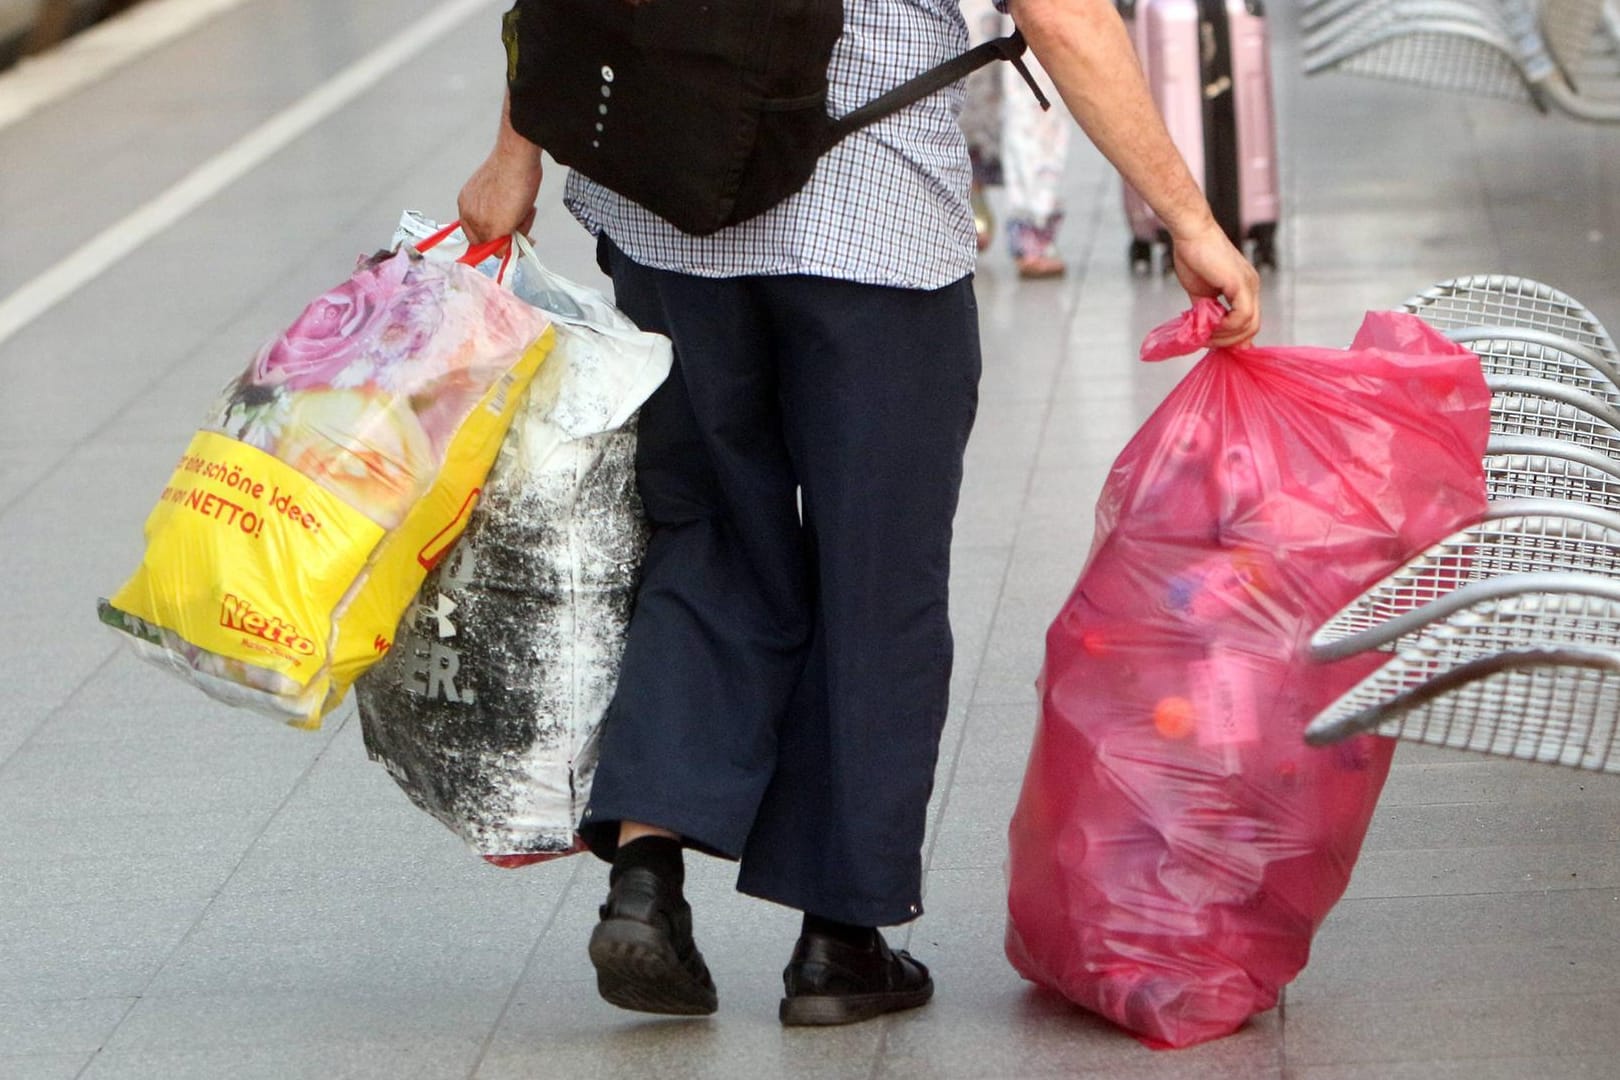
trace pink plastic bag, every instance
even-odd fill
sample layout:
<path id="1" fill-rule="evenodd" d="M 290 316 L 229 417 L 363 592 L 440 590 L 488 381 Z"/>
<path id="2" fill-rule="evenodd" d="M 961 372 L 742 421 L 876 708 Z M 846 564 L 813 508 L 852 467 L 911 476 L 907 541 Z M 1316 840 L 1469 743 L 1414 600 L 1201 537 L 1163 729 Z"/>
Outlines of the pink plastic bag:
<path id="1" fill-rule="evenodd" d="M 1010 834 L 1008 956 L 1021 974 L 1128 1028 L 1150 1046 L 1181 1047 L 1230 1033 L 1274 1002 L 1307 960 L 1312 935 L 1344 890 L 1390 764 L 1393 743 L 1368 737 L 1321 750 L 1305 747 L 1300 733 L 1313 714 L 1382 662 L 1375 656 L 1316 666 L 1306 656 L 1311 632 L 1346 602 L 1429 544 L 1481 516 L 1487 503 L 1482 469 L 1490 398 L 1477 358 L 1410 315 L 1371 312 L 1350 349 L 1213 349 L 1182 381 L 1118 457 L 1098 504 L 1096 541 L 1082 577 L 1048 632 L 1040 723 Z M 1202 300 L 1190 313 L 1148 335 L 1142 358 L 1161 359 L 1202 348 L 1222 309 Z"/>

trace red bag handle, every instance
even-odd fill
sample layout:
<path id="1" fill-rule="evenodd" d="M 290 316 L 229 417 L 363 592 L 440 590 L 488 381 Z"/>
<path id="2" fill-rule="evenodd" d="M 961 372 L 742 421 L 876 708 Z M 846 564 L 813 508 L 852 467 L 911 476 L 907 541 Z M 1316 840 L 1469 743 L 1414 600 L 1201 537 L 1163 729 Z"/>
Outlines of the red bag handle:
<path id="1" fill-rule="evenodd" d="M 1213 334 L 1228 311 L 1217 299 L 1202 297 L 1197 299 L 1189 310 L 1149 332 L 1141 347 L 1140 358 L 1145 361 L 1158 361 L 1186 355 L 1209 347 Z"/>
<path id="2" fill-rule="evenodd" d="M 498 254 L 509 256 L 510 236 L 503 236 L 471 247 L 456 261 L 471 266 L 475 266 Z M 460 222 L 455 220 L 421 241 L 415 246 L 418 252 L 425 253 L 444 241 L 460 227 Z M 504 257 L 501 270 L 504 274 L 506 260 Z"/>

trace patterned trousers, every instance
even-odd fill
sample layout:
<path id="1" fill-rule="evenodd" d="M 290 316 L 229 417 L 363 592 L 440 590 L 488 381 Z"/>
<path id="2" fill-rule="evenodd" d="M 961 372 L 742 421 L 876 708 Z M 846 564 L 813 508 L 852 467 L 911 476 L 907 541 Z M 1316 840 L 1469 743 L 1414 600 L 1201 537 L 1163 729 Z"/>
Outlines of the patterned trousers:
<path id="1" fill-rule="evenodd" d="M 1064 214 L 1062 183 L 1074 124 L 1046 72 L 1029 53 L 1025 63 L 1052 103 L 1051 111 L 1043 110 L 1013 65 L 999 62 L 970 75 L 961 121 L 974 163 L 974 180 L 981 185 L 1003 184 L 1006 197 L 1005 230 L 1013 257 L 1049 254 Z M 1011 19 L 995 10 L 992 0 L 961 0 L 973 45 L 1011 32 Z"/>

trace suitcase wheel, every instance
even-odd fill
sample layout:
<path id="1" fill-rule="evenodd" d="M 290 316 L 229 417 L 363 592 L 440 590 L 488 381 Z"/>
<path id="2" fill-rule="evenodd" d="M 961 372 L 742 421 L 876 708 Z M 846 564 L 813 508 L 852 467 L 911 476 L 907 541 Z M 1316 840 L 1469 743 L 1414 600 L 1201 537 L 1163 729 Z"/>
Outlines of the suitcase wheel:
<path id="1" fill-rule="evenodd" d="M 1128 258 L 1132 273 L 1139 276 L 1145 276 L 1150 273 L 1152 266 L 1152 245 L 1148 240 L 1134 239 L 1129 246 Z"/>
<path id="2" fill-rule="evenodd" d="M 1253 250 L 1252 261 L 1257 268 L 1276 270 L 1277 265 L 1275 239 L 1276 226 L 1272 224 L 1257 226 L 1252 230 Z"/>
<path id="3" fill-rule="evenodd" d="M 1161 275 L 1168 276 L 1174 275 L 1175 271 L 1174 247 L 1172 242 L 1166 239 L 1161 254 L 1159 267 Z"/>

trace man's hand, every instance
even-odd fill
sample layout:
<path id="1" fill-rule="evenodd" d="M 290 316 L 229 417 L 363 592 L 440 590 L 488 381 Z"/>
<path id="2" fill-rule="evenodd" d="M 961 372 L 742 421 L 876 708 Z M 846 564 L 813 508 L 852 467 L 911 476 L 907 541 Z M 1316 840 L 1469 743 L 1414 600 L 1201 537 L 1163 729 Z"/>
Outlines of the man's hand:
<path id="1" fill-rule="evenodd" d="M 1187 236 L 1172 236 L 1172 245 L 1176 273 L 1179 281 L 1190 297 L 1224 297 L 1230 310 L 1212 337 L 1212 345 L 1223 347 L 1248 345 L 1260 328 L 1259 275 L 1254 267 L 1230 242 L 1223 231 L 1212 219 L 1205 227 Z"/>
<path id="2" fill-rule="evenodd" d="M 509 123 L 509 99 L 502 113 L 501 126 L 492 152 L 463 186 L 458 199 L 459 218 L 469 244 L 477 244 L 516 232 L 526 233 L 532 225 L 535 215 L 535 204 L 542 177 L 541 148 L 514 132 Z"/>
<path id="3" fill-rule="evenodd" d="M 1178 278 L 1191 297 L 1221 295 L 1231 310 L 1214 337 L 1216 345 L 1244 345 L 1260 328 L 1259 275 L 1216 225 L 1208 204 L 1164 126 L 1139 65 L 1131 39 L 1111 0 L 1014 0 L 1009 8 L 1031 49 L 1049 73 L 1073 116 L 1104 155 L 1153 209 L 1172 237 Z"/>

